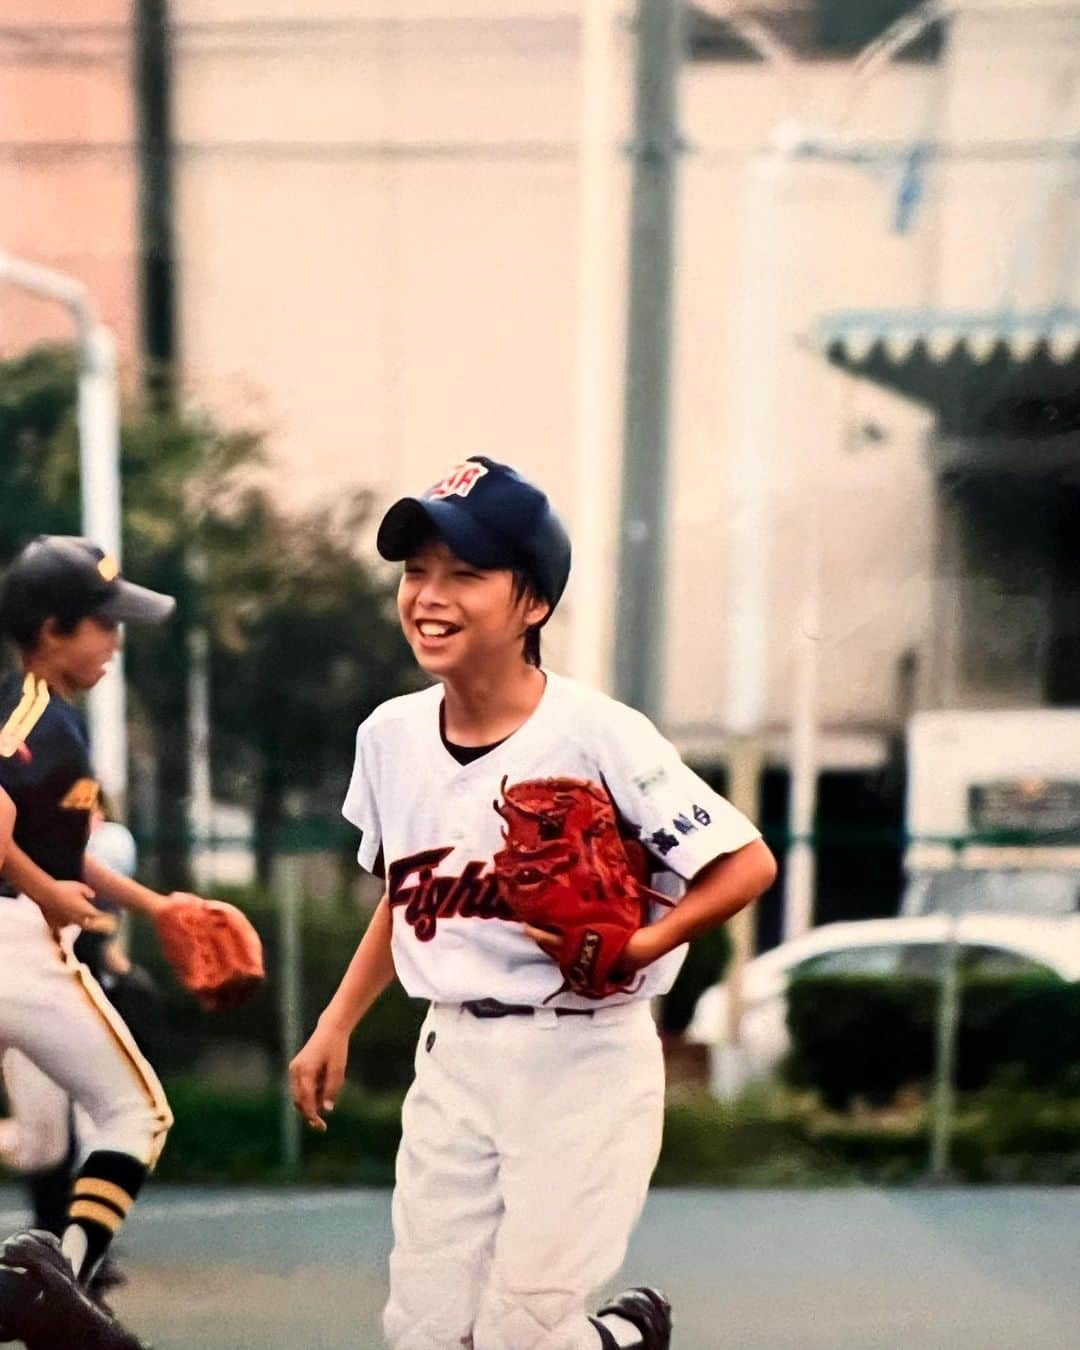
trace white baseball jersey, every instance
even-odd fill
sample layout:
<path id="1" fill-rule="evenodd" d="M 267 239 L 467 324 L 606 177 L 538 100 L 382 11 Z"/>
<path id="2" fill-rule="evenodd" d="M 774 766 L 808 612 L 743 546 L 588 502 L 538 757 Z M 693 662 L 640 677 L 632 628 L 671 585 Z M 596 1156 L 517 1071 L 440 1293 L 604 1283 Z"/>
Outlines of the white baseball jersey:
<path id="1" fill-rule="evenodd" d="M 442 742 L 439 721 L 442 685 L 385 702 L 359 727 L 353 773 L 342 814 L 363 832 L 357 857 L 371 871 L 382 853 L 392 919 L 392 951 L 398 977 L 409 995 L 442 1003 L 492 998 L 508 1003 L 540 1006 L 561 985 L 561 973 L 509 914 L 496 889 L 492 857 L 502 846 L 502 821 L 493 807 L 504 777 L 510 782 L 566 775 L 600 783 L 661 868 L 688 882 L 708 863 L 759 838 L 756 827 L 682 762 L 676 750 L 642 714 L 567 678 L 549 673 L 544 694 L 530 718 L 501 744 L 467 765 L 458 764 Z M 641 986 L 632 994 L 613 995 L 610 1004 L 654 997 L 669 990 L 686 952 L 682 947 L 646 968 Z M 593 1007 L 597 1004 L 564 992 L 548 1006 Z"/>

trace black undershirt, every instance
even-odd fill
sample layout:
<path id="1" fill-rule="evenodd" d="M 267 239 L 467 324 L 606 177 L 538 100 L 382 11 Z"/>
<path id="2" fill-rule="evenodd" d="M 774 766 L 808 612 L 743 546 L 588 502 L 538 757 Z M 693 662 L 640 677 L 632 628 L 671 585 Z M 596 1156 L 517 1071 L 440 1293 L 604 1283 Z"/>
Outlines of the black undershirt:
<path id="1" fill-rule="evenodd" d="M 462 766 L 474 762 L 502 744 L 506 737 L 488 745 L 478 746 L 462 746 L 452 742 L 447 737 L 445 727 L 445 706 L 440 703 L 439 714 L 439 727 L 441 740 L 448 753 Z"/>

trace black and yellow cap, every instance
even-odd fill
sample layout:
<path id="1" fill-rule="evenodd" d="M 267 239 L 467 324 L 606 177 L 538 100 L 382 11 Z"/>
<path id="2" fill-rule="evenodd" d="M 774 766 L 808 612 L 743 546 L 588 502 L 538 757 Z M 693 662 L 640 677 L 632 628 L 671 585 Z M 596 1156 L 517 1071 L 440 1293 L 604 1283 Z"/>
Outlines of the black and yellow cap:
<path id="1" fill-rule="evenodd" d="M 119 621 L 162 622 L 175 610 L 175 598 L 125 580 L 116 559 L 82 536 L 40 536 L 25 547 L 11 564 L 0 588 L 0 630 L 19 641 L 21 634 L 35 631 L 51 616 L 69 624 L 92 615 Z"/>

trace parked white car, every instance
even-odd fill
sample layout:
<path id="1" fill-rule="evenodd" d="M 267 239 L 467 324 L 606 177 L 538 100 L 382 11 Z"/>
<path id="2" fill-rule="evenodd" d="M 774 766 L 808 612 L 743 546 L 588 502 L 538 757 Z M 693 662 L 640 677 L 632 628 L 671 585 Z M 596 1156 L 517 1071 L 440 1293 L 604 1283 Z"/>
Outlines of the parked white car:
<path id="1" fill-rule="evenodd" d="M 744 969 L 740 1037 L 746 1057 L 745 1070 L 750 1079 L 770 1077 L 791 1046 L 786 1024 L 788 983 L 799 976 L 835 974 L 935 976 L 940 970 L 943 944 L 948 940 L 951 923 L 955 922 L 960 970 L 974 974 L 1050 974 L 1069 981 L 1080 979 L 1080 916 L 1058 918 L 969 914 L 953 919 L 945 915 L 887 918 L 825 925 L 751 960 Z M 728 1006 L 726 985 L 718 983 L 701 994 L 686 1034 L 688 1040 L 716 1047 L 728 1042 Z"/>

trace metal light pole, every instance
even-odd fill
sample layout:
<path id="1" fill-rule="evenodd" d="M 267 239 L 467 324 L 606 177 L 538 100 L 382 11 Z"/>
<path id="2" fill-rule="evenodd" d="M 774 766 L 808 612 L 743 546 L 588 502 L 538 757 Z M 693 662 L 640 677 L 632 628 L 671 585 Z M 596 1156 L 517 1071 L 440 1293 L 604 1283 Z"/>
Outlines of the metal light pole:
<path id="1" fill-rule="evenodd" d="M 739 266 L 744 282 L 736 314 L 734 386 L 738 390 L 730 473 L 731 501 L 728 538 L 728 657 L 725 720 L 728 735 L 729 799 L 753 821 L 760 818 L 760 786 L 764 762 L 764 729 L 767 705 L 768 641 L 768 537 L 770 474 L 778 432 L 777 346 L 782 327 L 783 213 L 777 200 L 785 185 L 787 148 L 777 142 L 756 157 L 745 176 Z M 727 979 L 727 1029 L 714 1061 L 713 1090 L 723 1099 L 738 1096 L 747 1078 L 741 1035 L 743 969 L 753 953 L 753 915 L 744 909 L 728 923 L 733 948 Z"/>
<path id="2" fill-rule="evenodd" d="M 960 1016 L 958 921 L 956 913 L 950 913 L 947 937 L 942 946 L 935 1030 L 934 1080 L 931 1107 L 930 1173 L 933 1180 L 941 1184 L 949 1179 L 955 1096 L 955 1072 Z"/>
<path id="3" fill-rule="evenodd" d="M 769 466 L 778 435 L 776 413 L 780 400 L 780 366 L 791 336 L 783 322 L 782 272 L 786 261 L 784 197 L 792 166 L 801 158 L 830 158 L 834 136 L 793 120 L 776 125 L 767 147 L 746 170 L 740 267 L 745 281 L 737 317 L 735 386 L 738 392 L 732 465 L 732 512 L 729 536 L 728 679 L 725 724 L 728 731 L 729 797 L 751 819 L 759 818 L 767 671 L 767 560 Z M 816 810 L 818 767 L 817 708 L 818 619 L 820 608 L 820 528 L 815 519 L 808 528 L 807 549 L 810 557 L 799 615 L 804 633 L 800 657 L 798 698 L 792 710 L 792 793 L 790 875 L 785 898 L 785 936 L 806 929 L 812 917 L 815 854 L 810 835 Z M 714 1060 L 714 1092 L 723 1097 L 736 1096 L 746 1078 L 740 1041 L 742 970 L 753 949 L 751 914 L 744 910 L 729 923 L 733 949 L 728 985 L 726 1036 Z M 859 55 L 854 65 L 850 108 L 870 78 L 891 56 L 954 6 L 933 0 L 891 26 Z M 791 107 L 799 64 L 736 4 L 714 2 L 704 8 L 730 24 L 785 81 L 787 108 Z"/>
<path id="4" fill-rule="evenodd" d="M 684 47 L 683 6 L 670 0 L 638 0 L 630 251 L 630 279 L 626 371 L 623 480 L 621 506 L 615 652 L 616 696 L 657 720 L 661 717 L 665 636 L 670 384 L 677 159 L 681 153 L 678 126 L 678 82 Z"/>
<path id="5" fill-rule="evenodd" d="M 120 562 L 121 546 L 118 391 L 115 344 L 111 331 L 97 319 L 85 285 L 61 273 L 0 252 L 0 280 L 64 305 L 76 327 L 80 364 L 77 414 L 79 441 L 83 533 Z M 127 770 L 126 702 L 122 652 L 118 652 L 110 671 L 89 694 L 89 724 L 95 770 L 120 820 L 126 815 Z"/>

